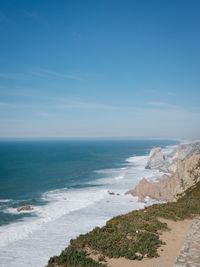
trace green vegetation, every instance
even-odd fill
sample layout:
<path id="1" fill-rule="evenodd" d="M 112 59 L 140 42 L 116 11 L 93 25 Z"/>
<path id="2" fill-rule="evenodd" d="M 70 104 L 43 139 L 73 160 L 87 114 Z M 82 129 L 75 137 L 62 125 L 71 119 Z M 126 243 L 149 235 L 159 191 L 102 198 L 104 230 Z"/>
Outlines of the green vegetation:
<path id="1" fill-rule="evenodd" d="M 69 247 L 69 248 L 63 251 L 60 256 L 57 256 L 53 257 L 49 260 L 48 267 L 64 266 L 67 267 L 87 267 L 85 266 L 92 267 L 98 267 L 107 266 L 96 262 L 90 258 L 87 257 L 88 255 L 89 254 L 84 251 L 80 251 L 72 247 Z"/>
<path id="2" fill-rule="evenodd" d="M 48 267 L 55 267 L 59 266 L 66 267 L 107 266 L 105 260 L 105 256 L 112 258 L 124 257 L 131 260 L 140 260 L 144 257 L 158 257 L 157 250 L 162 243 L 160 239 L 160 230 L 167 230 L 167 224 L 160 222 L 158 218 L 161 217 L 173 220 L 181 220 L 193 217 L 200 214 L 200 181 L 196 185 L 186 191 L 185 195 L 176 202 L 161 204 L 156 204 L 139 211 L 133 211 L 124 215 L 115 217 L 108 221 L 105 226 L 101 228 L 97 227 L 90 232 L 75 239 L 70 241 L 70 246 L 63 251 L 60 256 L 53 257 L 49 260 Z M 98 254 L 97 261 L 94 260 L 89 256 Z M 105 264 L 101 263 L 104 261 Z"/>

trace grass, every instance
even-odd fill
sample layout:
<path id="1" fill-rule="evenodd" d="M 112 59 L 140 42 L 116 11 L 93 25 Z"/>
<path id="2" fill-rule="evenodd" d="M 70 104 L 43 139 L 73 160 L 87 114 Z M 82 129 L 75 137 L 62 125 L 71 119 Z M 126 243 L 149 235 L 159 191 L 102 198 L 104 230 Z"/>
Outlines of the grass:
<path id="1" fill-rule="evenodd" d="M 156 204 L 138 211 L 133 211 L 127 214 L 115 217 L 108 221 L 105 226 L 101 228 L 97 227 L 88 233 L 80 236 L 70 241 L 70 245 L 58 256 L 52 257 L 48 263 L 48 267 L 90 267 L 107 266 L 104 257 L 115 258 L 124 257 L 131 260 L 141 260 L 145 257 L 158 257 L 157 249 L 163 243 L 160 239 L 160 230 L 167 230 L 167 224 L 160 222 L 158 218 L 161 217 L 172 220 L 181 220 L 193 217 L 200 214 L 200 181 L 196 185 L 186 191 L 184 196 L 181 197 L 177 202 L 173 202 L 162 204 Z M 96 261 L 91 258 L 89 251 L 97 252 L 99 256 L 99 260 Z"/>

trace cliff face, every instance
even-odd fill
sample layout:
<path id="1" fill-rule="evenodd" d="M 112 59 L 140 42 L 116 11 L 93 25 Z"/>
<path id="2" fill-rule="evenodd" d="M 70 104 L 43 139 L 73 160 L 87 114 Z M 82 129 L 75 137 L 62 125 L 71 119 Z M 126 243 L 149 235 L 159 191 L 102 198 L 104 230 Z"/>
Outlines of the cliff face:
<path id="1" fill-rule="evenodd" d="M 145 168 L 150 169 L 160 169 L 161 171 L 168 172 L 172 173 L 176 171 L 177 165 L 178 160 L 184 160 L 190 157 L 194 154 L 198 152 L 200 152 L 200 142 L 196 142 L 198 143 L 190 144 L 184 144 L 180 145 L 170 154 L 166 156 L 164 156 L 161 148 L 160 147 L 156 147 L 152 148 L 149 155 L 149 159 Z"/>
<path id="2" fill-rule="evenodd" d="M 163 154 L 162 149 L 159 147 L 155 147 L 151 149 L 148 162 L 147 163 L 146 168 L 149 169 L 159 168 L 164 165 L 165 158 Z"/>
<path id="3" fill-rule="evenodd" d="M 195 184 L 200 181 L 200 153 L 197 152 L 188 158 L 184 160 L 178 160 L 177 167 L 177 169 L 173 176 L 173 177 L 176 181 L 173 194 L 174 195 L 174 199 L 178 199 L 178 195 L 183 194 L 187 189 Z"/>
<path id="4" fill-rule="evenodd" d="M 148 181 L 144 178 L 140 181 L 138 185 L 132 190 L 128 191 L 127 194 L 131 194 L 134 196 L 138 196 L 138 201 L 141 202 L 145 202 L 145 197 L 147 196 L 153 199 L 158 200 L 162 200 L 169 201 L 171 200 L 171 196 L 170 191 L 171 193 L 174 186 L 174 180 L 170 177 L 166 175 L 163 175 L 161 179 L 157 182 Z"/>
<path id="5" fill-rule="evenodd" d="M 138 197 L 138 201 L 144 201 L 145 197 L 148 196 L 153 199 L 157 200 L 170 201 L 176 201 L 180 196 L 184 194 L 185 190 L 197 183 L 200 179 L 200 143 L 196 143 L 197 145 L 194 144 L 190 145 L 183 145 L 179 146 L 176 150 L 163 160 L 163 166 L 159 164 L 159 169 L 170 170 L 174 169 L 171 176 L 165 174 L 155 182 L 147 181 L 144 177 L 140 182 L 134 189 L 127 192 L 127 194 L 131 194 Z M 151 166 L 153 165 L 148 165 L 151 160 L 152 156 L 154 157 L 155 155 L 150 153 L 150 157 L 147 166 Z"/>
<path id="6" fill-rule="evenodd" d="M 183 144 L 178 146 L 169 156 L 169 158 L 172 158 L 174 160 L 180 159 L 183 160 L 190 157 L 191 156 L 197 152 L 200 152 L 200 142 L 196 142 L 198 143 L 190 144 Z"/>

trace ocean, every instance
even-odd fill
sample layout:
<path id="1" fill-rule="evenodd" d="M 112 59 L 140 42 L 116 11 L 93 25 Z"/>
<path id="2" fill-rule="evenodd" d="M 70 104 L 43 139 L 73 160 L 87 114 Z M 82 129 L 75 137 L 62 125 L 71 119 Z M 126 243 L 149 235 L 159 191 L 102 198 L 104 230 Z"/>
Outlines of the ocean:
<path id="1" fill-rule="evenodd" d="M 43 141 L 13 140 L 9 141 L 0 141 L 0 267 L 44 267 L 51 256 L 58 255 L 69 243 L 70 239 L 89 231 L 96 226 L 103 226 L 108 219 L 135 209 L 144 208 L 144 203 L 138 203 L 137 198 L 125 194 L 127 190 L 134 188 L 143 177 L 153 180 L 162 175 L 158 170 L 148 170 L 144 169 L 150 149 L 155 146 L 161 146 L 167 154 L 179 143 L 177 141 L 163 140 L 56 140 Z M 28 205 L 34 208 L 30 211 L 17 212 L 17 208 Z M 147 204 L 154 202 L 149 199 Z"/>

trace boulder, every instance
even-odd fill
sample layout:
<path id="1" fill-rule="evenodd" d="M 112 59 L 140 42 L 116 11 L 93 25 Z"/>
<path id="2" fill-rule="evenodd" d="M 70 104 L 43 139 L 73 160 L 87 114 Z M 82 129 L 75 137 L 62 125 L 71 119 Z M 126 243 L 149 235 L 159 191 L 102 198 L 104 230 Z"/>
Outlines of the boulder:
<path id="1" fill-rule="evenodd" d="M 34 209 L 30 206 L 28 205 L 26 206 L 24 206 L 17 209 L 18 212 L 25 211 L 29 211 Z"/>
<path id="2" fill-rule="evenodd" d="M 115 193 L 110 191 L 108 191 L 108 194 L 111 195 L 115 195 Z"/>

